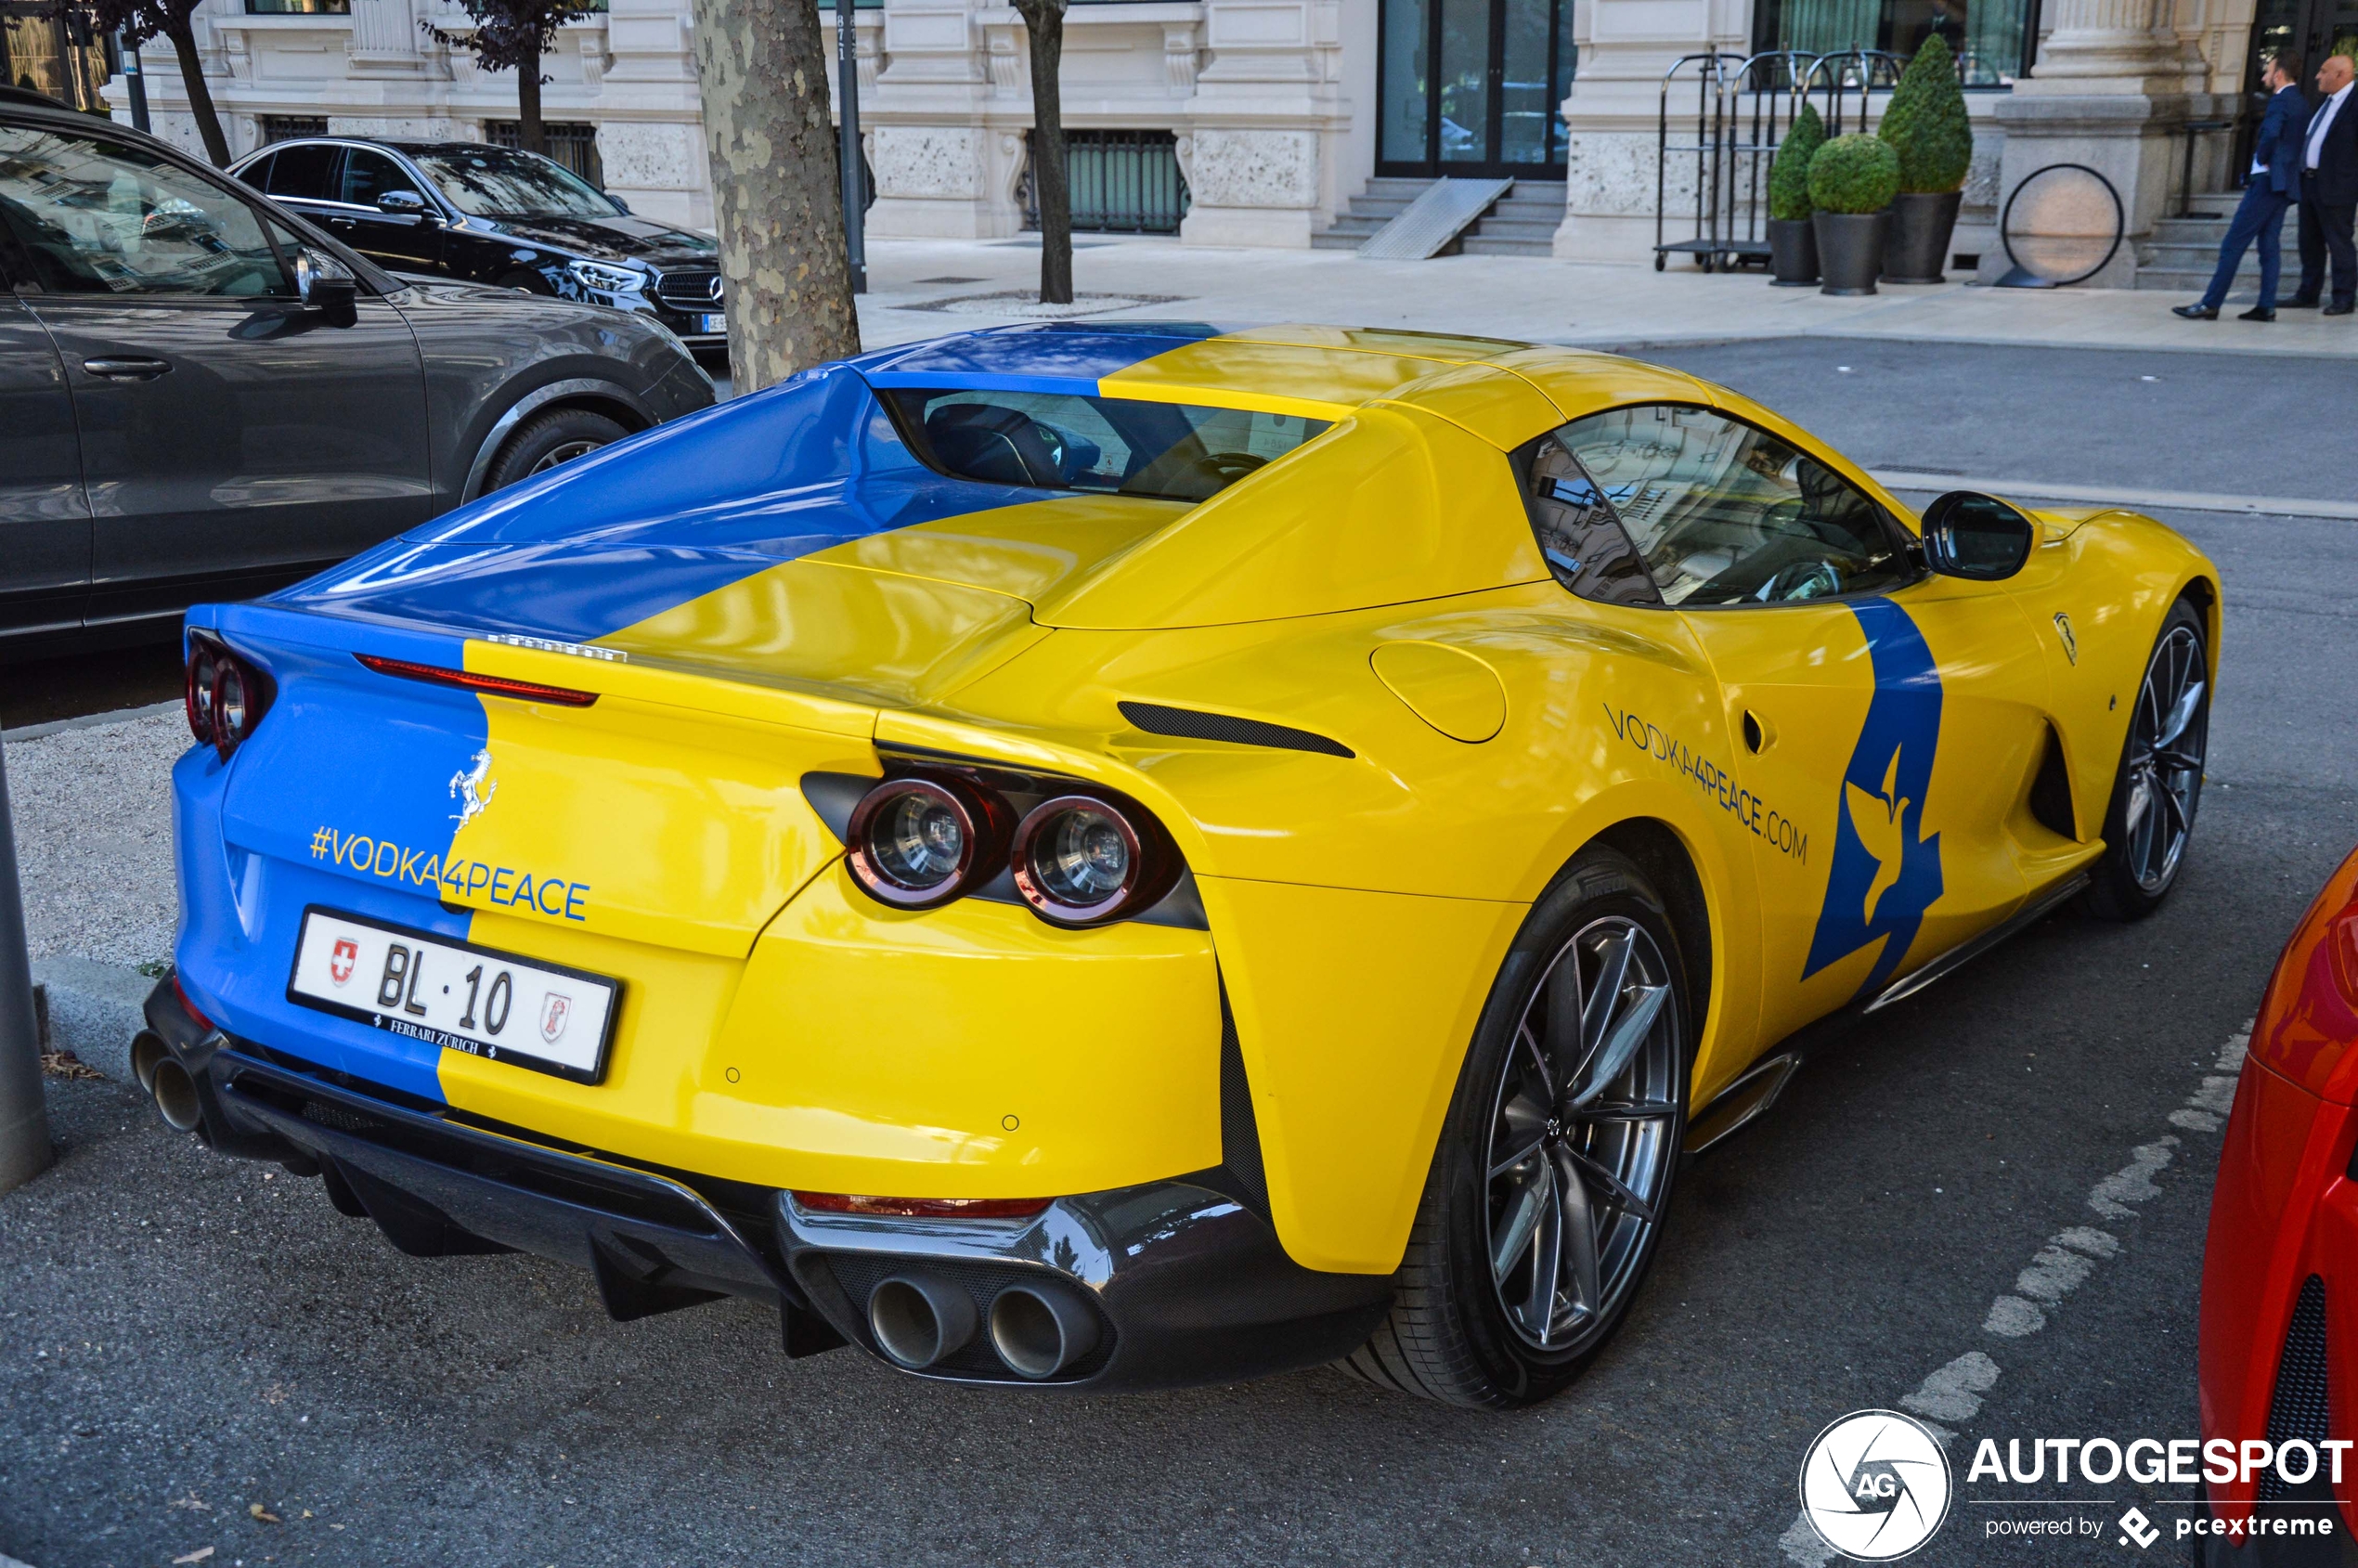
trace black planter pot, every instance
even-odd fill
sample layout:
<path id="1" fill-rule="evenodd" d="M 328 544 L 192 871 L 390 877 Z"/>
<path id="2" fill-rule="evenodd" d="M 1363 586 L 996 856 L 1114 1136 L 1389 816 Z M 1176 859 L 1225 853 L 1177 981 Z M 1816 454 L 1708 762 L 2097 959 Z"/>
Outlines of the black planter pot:
<path id="1" fill-rule="evenodd" d="M 1937 284 L 1944 282 L 1949 248 L 1962 201 L 1962 191 L 1939 193 L 1904 193 L 1896 197 L 1885 259 L 1884 280 L 1904 284 Z"/>
<path id="2" fill-rule="evenodd" d="M 1812 219 L 1782 220 L 1772 218 L 1767 223 L 1773 286 L 1787 287 L 1816 285 L 1820 279 L 1820 261 Z"/>
<path id="3" fill-rule="evenodd" d="M 1831 295 L 1858 295 L 1876 293 L 1875 282 L 1882 266 L 1889 215 L 1888 210 L 1867 214 L 1849 214 L 1818 212 L 1812 217 L 1823 281 L 1822 292 Z"/>

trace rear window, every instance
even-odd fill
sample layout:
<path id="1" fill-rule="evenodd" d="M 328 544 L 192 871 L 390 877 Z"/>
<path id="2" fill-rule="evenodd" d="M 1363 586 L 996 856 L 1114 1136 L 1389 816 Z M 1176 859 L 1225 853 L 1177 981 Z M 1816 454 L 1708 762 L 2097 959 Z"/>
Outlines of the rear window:
<path id="1" fill-rule="evenodd" d="M 1325 432 L 1330 422 L 1297 415 L 1058 394 L 994 391 L 893 389 L 882 393 L 910 445 L 936 470 L 989 484 L 1201 501 Z"/>

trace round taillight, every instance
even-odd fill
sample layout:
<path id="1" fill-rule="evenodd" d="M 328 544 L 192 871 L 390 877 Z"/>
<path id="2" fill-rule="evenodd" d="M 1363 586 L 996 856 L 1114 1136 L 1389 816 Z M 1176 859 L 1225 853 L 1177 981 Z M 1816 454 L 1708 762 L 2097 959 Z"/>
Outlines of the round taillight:
<path id="1" fill-rule="evenodd" d="M 194 642 L 188 661 L 184 698 L 188 722 L 194 739 L 200 744 L 214 743 L 214 694 L 217 660 L 212 648 L 203 642 Z"/>
<path id="2" fill-rule="evenodd" d="M 1093 796 L 1067 795 L 1046 800 L 1027 814 L 1015 832 L 1011 867 L 1017 891 L 1039 915 L 1056 925 L 1094 926 L 1141 913 L 1169 891 L 1176 863 L 1157 828 L 1138 810 Z"/>
<path id="3" fill-rule="evenodd" d="M 856 804 L 847 825 L 849 869 L 865 892 L 892 907 L 910 910 L 931 908 L 953 900 L 993 873 L 1005 848 L 1007 809 L 994 797 L 960 780 L 903 777 L 888 779 L 873 788 Z"/>
<path id="4" fill-rule="evenodd" d="M 236 660 L 227 657 L 218 660 L 212 690 L 211 717 L 214 745 L 225 760 L 250 732 L 253 715 L 252 696 L 248 678 Z"/>

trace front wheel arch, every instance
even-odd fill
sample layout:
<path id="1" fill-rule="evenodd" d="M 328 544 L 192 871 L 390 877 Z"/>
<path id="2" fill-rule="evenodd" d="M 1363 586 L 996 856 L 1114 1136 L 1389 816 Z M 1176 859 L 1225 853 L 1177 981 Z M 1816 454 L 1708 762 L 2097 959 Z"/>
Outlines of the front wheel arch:
<path id="1" fill-rule="evenodd" d="M 645 408 L 613 382 L 582 378 L 554 382 L 525 393 L 504 409 L 477 442 L 458 504 L 472 502 L 485 494 L 485 477 L 515 431 L 531 418 L 560 408 L 580 408 L 614 420 L 630 434 L 638 434 L 659 422 Z"/>

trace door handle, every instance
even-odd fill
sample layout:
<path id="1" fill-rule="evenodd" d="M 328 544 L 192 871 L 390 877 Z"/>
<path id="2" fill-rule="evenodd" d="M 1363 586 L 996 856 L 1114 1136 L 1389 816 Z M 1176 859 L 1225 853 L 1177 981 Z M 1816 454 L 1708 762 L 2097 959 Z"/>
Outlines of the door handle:
<path id="1" fill-rule="evenodd" d="M 83 366 L 85 372 L 94 377 L 139 381 L 152 380 L 169 371 L 172 367 L 167 360 L 149 357 L 97 357 L 84 360 Z"/>

